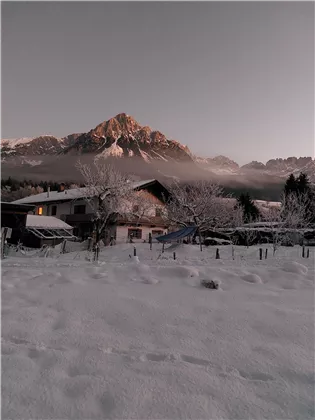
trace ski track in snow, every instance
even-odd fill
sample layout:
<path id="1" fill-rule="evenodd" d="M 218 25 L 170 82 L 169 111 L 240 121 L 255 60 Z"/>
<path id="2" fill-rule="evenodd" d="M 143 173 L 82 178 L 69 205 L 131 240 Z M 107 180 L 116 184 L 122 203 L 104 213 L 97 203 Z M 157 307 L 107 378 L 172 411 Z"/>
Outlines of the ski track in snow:
<path id="1" fill-rule="evenodd" d="M 259 261 L 257 248 L 235 248 L 235 261 L 231 260 L 231 247 L 220 247 L 221 260 L 214 260 L 216 246 L 201 251 L 195 246 L 172 246 L 162 254 L 160 245 L 154 244 L 151 252 L 146 244 L 136 244 L 138 258 L 131 258 L 133 245 L 127 244 L 103 249 L 98 264 L 86 261 L 86 252 L 58 255 L 54 258 L 7 258 L 2 263 L 2 419 L 9 419 L 176 419 L 314 419 L 314 250 L 309 259 L 301 259 L 301 247 L 279 250 L 277 257 Z M 219 282 L 219 290 L 209 290 L 200 286 L 201 280 L 213 280 Z M 173 250 L 177 255 L 173 261 Z"/>

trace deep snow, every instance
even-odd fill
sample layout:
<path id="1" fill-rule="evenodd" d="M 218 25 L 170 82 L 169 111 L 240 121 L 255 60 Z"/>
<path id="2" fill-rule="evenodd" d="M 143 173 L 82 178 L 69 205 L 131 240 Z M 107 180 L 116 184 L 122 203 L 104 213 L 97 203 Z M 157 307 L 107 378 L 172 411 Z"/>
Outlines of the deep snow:
<path id="1" fill-rule="evenodd" d="M 314 250 L 309 259 L 301 259 L 301 247 L 279 249 L 277 257 L 259 261 L 257 248 L 235 248 L 235 261 L 231 255 L 231 247 L 220 247 L 221 259 L 215 260 L 215 246 L 200 252 L 197 246 L 173 246 L 162 255 L 160 245 L 154 244 L 152 251 L 145 244 L 137 246 L 137 257 L 133 258 L 132 244 L 102 249 L 99 265 L 86 261 L 87 252 L 72 253 L 51 258 L 6 258 L 2 264 L 2 419 L 10 419 L 254 419 L 314 419 Z M 219 291 L 200 287 L 200 280 L 211 279 L 221 284 Z M 173 250 L 177 259 L 173 261 Z"/>

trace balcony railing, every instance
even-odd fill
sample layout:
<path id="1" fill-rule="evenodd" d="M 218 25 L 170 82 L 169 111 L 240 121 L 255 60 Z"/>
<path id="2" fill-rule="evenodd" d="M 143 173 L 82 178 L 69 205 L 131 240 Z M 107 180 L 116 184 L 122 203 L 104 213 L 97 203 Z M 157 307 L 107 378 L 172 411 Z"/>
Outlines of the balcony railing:
<path id="1" fill-rule="evenodd" d="M 167 227 L 167 224 L 163 218 L 158 216 L 147 217 L 137 218 L 138 217 L 119 216 L 117 220 L 117 224 L 124 224 L 132 226 L 140 225 L 144 226 L 148 226 Z M 64 214 L 60 216 L 61 220 L 69 224 L 82 223 L 87 223 L 93 221 L 94 213 L 89 213 L 87 214 Z"/>
<path id="2" fill-rule="evenodd" d="M 157 216 L 143 217 L 142 218 L 123 216 L 119 216 L 116 223 L 120 224 L 122 223 L 127 225 L 134 226 L 138 225 L 147 226 L 167 227 L 167 224 L 165 220 L 161 217 Z"/>
<path id="3" fill-rule="evenodd" d="M 66 223 L 72 224 L 73 223 L 87 223 L 92 221 L 94 214 L 92 213 L 89 213 L 85 214 L 65 214 L 61 215 L 61 220 L 62 220 Z"/>

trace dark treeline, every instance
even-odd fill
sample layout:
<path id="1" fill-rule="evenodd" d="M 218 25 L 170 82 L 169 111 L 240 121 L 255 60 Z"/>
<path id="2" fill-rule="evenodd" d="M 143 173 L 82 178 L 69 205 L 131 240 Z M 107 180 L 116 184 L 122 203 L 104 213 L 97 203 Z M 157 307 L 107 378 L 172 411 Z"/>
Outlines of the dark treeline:
<path id="1" fill-rule="evenodd" d="M 35 188 L 38 192 L 38 187 L 44 191 L 41 192 L 46 192 L 49 186 L 51 190 L 58 190 L 61 184 L 64 183 L 66 188 L 70 188 L 72 185 L 76 185 L 80 187 L 85 185 L 73 182 L 67 181 L 62 182 L 50 181 L 35 181 L 30 179 L 18 180 L 14 178 L 9 176 L 8 178 L 3 178 L 1 181 L 1 188 L 2 190 L 6 189 L 7 191 L 14 192 L 23 189 L 28 189 Z M 229 195 L 231 194 L 237 198 L 241 196 L 244 192 L 249 194 L 252 199 L 257 199 L 269 201 L 279 201 L 283 188 L 283 184 L 274 185 L 263 187 L 260 189 L 248 187 L 240 186 L 223 186 L 225 194 Z"/>
<path id="2" fill-rule="evenodd" d="M 66 188 L 70 188 L 70 186 L 74 184 L 73 182 L 69 182 L 65 181 L 66 182 L 44 181 L 40 181 L 38 182 L 30 180 L 25 179 L 22 181 L 13 178 L 9 176 L 7 179 L 1 179 L 1 189 L 6 188 L 4 187 L 9 187 L 11 191 L 15 191 L 21 189 L 19 188 L 35 187 L 33 188 L 40 187 L 43 189 L 43 192 L 47 192 L 49 186 L 51 190 L 58 190 L 62 184 L 64 184 Z"/>
<path id="3" fill-rule="evenodd" d="M 267 185 L 260 188 L 257 188 L 245 186 L 223 186 L 224 192 L 228 195 L 232 195 L 237 198 L 244 194 L 248 194 L 253 200 L 276 201 L 280 201 L 283 190 L 284 183 L 282 184 L 277 184 Z"/>

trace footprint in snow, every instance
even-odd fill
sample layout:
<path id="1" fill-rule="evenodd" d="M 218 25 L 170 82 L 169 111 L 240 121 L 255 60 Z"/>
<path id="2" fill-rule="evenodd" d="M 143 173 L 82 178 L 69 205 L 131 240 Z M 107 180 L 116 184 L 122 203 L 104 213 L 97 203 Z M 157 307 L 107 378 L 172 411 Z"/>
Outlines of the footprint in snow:
<path id="1" fill-rule="evenodd" d="M 138 354 L 134 352 L 130 351 L 131 352 L 116 349 L 112 348 L 107 348 L 102 351 L 107 354 L 117 355 L 129 358 L 132 360 L 138 360 L 142 362 L 181 362 L 188 363 L 193 365 L 202 366 L 209 366 L 211 365 L 210 361 L 192 356 L 181 354 L 183 355 L 177 355 L 165 353 L 152 353 Z"/>
<path id="2" fill-rule="evenodd" d="M 239 373 L 240 376 L 245 379 L 252 381 L 262 381 L 266 382 L 267 381 L 271 381 L 275 379 L 270 375 L 262 372 L 247 372 L 240 370 Z"/>

